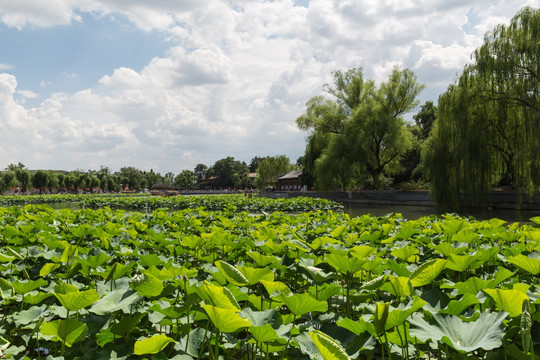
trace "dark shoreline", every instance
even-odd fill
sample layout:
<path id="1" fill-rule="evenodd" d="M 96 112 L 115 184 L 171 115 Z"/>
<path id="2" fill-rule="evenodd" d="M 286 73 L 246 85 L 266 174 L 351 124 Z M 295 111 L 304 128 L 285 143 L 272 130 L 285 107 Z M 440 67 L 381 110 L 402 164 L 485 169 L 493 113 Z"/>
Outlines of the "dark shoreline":
<path id="1" fill-rule="evenodd" d="M 328 192 L 306 191 L 280 191 L 259 193 L 259 196 L 275 198 L 292 198 L 300 196 L 324 198 L 330 200 L 340 202 L 346 205 L 396 205 L 411 206 L 432 207 L 436 212 L 436 203 L 430 198 L 429 191 L 425 190 L 411 191 L 389 190 L 382 191 L 344 191 Z M 517 207 L 519 195 L 514 191 L 505 190 L 490 192 L 486 201 L 479 205 L 474 206 L 465 204 L 462 210 L 473 209 L 480 209 L 493 210 L 497 209 L 506 210 L 515 210 L 532 211 L 540 211 L 540 193 L 530 198 L 523 196 L 521 207 Z"/>

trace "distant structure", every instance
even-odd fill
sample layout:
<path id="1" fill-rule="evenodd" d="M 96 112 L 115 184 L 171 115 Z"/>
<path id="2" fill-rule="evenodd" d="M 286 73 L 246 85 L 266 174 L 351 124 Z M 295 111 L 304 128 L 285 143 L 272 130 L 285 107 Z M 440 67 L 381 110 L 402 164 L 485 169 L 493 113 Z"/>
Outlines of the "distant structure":
<path id="1" fill-rule="evenodd" d="M 298 191 L 302 190 L 301 179 L 302 174 L 302 170 L 292 170 L 281 176 L 277 178 L 277 191 Z"/>

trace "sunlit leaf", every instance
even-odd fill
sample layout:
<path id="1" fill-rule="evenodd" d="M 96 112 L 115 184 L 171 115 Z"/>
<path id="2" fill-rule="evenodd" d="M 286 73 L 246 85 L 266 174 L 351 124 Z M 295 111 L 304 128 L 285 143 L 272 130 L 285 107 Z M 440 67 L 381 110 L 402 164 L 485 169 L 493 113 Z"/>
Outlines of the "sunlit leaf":
<path id="1" fill-rule="evenodd" d="M 84 323 L 75 319 L 62 319 L 49 322 L 45 322 L 41 325 L 40 330 L 41 334 L 45 336 L 52 336 L 52 341 L 61 341 L 65 342 L 66 346 L 71 347 L 75 343 L 84 340 L 88 331 L 88 326 Z"/>
<path id="2" fill-rule="evenodd" d="M 230 264 L 224 261 L 219 260 L 214 263 L 219 270 L 222 275 L 230 282 L 234 284 L 239 286 L 248 284 L 249 282 L 241 272 L 237 268 Z"/>
<path id="3" fill-rule="evenodd" d="M 152 354 L 156 354 L 163 350 L 170 343 L 175 341 L 171 338 L 163 334 L 159 334 L 143 340 L 139 340 L 135 342 L 134 349 L 134 354 L 137 355 Z"/>
<path id="4" fill-rule="evenodd" d="M 446 260 L 438 259 L 434 260 L 430 260 L 419 266 L 417 270 L 412 273 L 410 277 L 412 285 L 415 287 L 420 287 L 426 285 L 431 284 L 444 269 L 446 264 Z"/>
<path id="5" fill-rule="evenodd" d="M 483 291 L 491 297 L 495 302 L 498 308 L 508 313 L 512 317 L 516 317 L 522 314 L 522 307 L 523 301 L 529 299 L 527 295 L 521 291 L 513 289 L 508 290 L 502 289 L 484 289 Z"/>
<path id="6" fill-rule="evenodd" d="M 91 290 L 71 292 L 65 294 L 57 293 L 54 294 L 63 306 L 69 311 L 78 311 L 95 303 L 99 299 L 99 295 L 97 291 L 93 289 L 89 289 Z"/>
<path id="7" fill-rule="evenodd" d="M 339 343 L 331 337 L 324 333 L 317 330 L 309 333 L 309 335 L 317 347 L 322 356 L 324 360 L 348 360 L 350 359 L 347 353 Z"/>
<path id="8" fill-rule="evenodd" d="M 147 297 L 155 297 L 161 294 L 163 290 L 163 284 L 161 280 L 150 274 L 145 273 L 140 275 L 136 276 L 130 280 L 130 287 L 136 291 L 141 295 Z"/>
<path id="9" fill-rule="evenodd" d="M 450 315 L 446 316 L 438 314 L 434 315 L 435 324 L 431 324 L 426 321 L 419 315 L 412 315 L 409 321 L 411 325 L 409 332 L 411 336 L 416 336 L 419 340 L 424 342 L 430 339 L 433 341 L 443 341 L 457 350 L 465 352 L 470 352 L 481 348 L 485 350 L 491 350 L 500 347 L 505 333 L 500 327 L 507 314 L 503 312 L 493 313 L 483 312 L 476 321 L 470 322 L 464 322 L 457 316 Z"/>
<path id="10" fill-rule="evenodd" d="M 233 310 L 220 308 L 210 305 L 203 305 L 204 309 L 214 325 L 220 332 L 229 333 L 235 332 L 243 328 L 249 327 L 251 324 L 250 320 L 247 320 L 241 317 L 240 316 L 237 311 Z"/>

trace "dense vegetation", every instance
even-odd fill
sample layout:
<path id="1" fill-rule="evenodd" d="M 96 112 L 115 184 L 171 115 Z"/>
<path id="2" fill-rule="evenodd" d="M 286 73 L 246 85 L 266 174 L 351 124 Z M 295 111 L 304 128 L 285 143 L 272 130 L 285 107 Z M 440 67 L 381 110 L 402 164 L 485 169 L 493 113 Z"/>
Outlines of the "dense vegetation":
<path id="1" fill-rule="evenodd" d="M 540 80 L 540 10 L 524 7 L 512 20 L 508 26 L 499 25 L 485 36 L 484 44 L 472 54 L 473 63 L 467 65 L 456 83 L 449 86 L 447 91 L 439 97 L 438 107 L 427 101 L 413 117 L 417 125 L 407 124 L 401 115 L 413 110 L 416 104 L 415 98 L 422 88 L 410 70 L 394 69 L 386 81 L 376 87 L 373 81 L 365 79 L 361 69 L 333 72 L 333 83 L 324 85 L 326 95 L 313 97 L 306 104 L 306 112 L 296 120 L 298 127 L 307 131 L 307 143 L 303 159 L 303 180 L 308 186 L 326 190 L 368 188 L 383 189 L 387 188 L 418 189 L 427 181 L 432 195 L 442 211 L 459 210 L 462 198 L 467 199 L 467 205 L 476 205 L 489 202 L 485 195 L 496 186 L 502 186 L 530 196 L 540 189 Z"/>
<path id="2" fill-rule="evenodd" d="M 0 320 L 0 356 L 17 358 L 152 359 L 257 359 L 357 359 L 479 358 L 533 359 L 539 352 L 540 319 L 538 315 L 540 260 L 540 217 L 529 224 L 505 224 L 502 220 L 479 221 L 451 216 L 407 221 L 398 216 L 352 218 L 332 211 L 289 214 L 281 212 L 255 215 L 228 205 L 218 212 L 201 208 L 178 211 L 158 210 L 148 213 L 104 209 L 54 210 L 42 204 L 20 207 L 0 208 L 0 288 L 2 316 Z"/>
<path id="3" fill-rule="evenodd" d="M 332 99 L 317 96 L 307 101 L 307 112 L 296 120 L 300 129 L 308 131 L 308 142 L 304 158 L 305 181 L 311 181 L 314 186 L 321 189 L 348 189 L 362 187 L 382 189 L 391 184 L 391 176 L 403 170 L 401 160 L 413 148 L 413 136 L 411 131 L 406 125 L 402 115 L 412 110 L 417 104 L 416 97 L 423 88 L 416 80 L 416 76 L 411 70 L 394 68 L 387 81 L 376 87 L 374 81 L 365 79 L 361 69 L 353 69 L 346 72 L 337 71 L 333 73 L 333 84 L 325 86 L 326 92 L 331 95 Z"/>
<path id="4" fill-rule="evenodd" d="M 506 185 L 530 195 L 540 188 L 540 80 L 540 10 L 525 7 L 512 20 L 508 26 L 500 25 L 485 36 L 484 44 L 473 53 L 474 62 L 466 66 L 461 76 L 439 99 L 439 114 L 433 131 L 424 150 L 424 166 L 431 180 L 432 195 L 443 208 L 458 209 L 462 192 L 466 193 L 466 198 L 481 201 L 484 194 L 495 185 Z"/>
<path id="5" fill-rule="evenodd" d="M 248 198 L 244 195 L 208 195 L 164 197 L 152 196 L 142 194 L 74 195 L 40 195 L 18 196 L 0 196 L 0 204 L 7 205 L 41 204 L 54 203 L 74 203 L 81 207 L 97 208 L 106 207 L 132 210 L 137 209 L 147 210 L 158 209 L 180 210 L 202 208 L 208 210 L 214 210 L 235 209 L 239 211 L 251 211 L 255 212 L 270 211 L 296 212 L 301 211 L 328 210 L 340 210 L 344 207 L 341 204 L 324 199 L 317 198 L 301 197 L 286 199 L 272 199 L 261 197 Z"/>

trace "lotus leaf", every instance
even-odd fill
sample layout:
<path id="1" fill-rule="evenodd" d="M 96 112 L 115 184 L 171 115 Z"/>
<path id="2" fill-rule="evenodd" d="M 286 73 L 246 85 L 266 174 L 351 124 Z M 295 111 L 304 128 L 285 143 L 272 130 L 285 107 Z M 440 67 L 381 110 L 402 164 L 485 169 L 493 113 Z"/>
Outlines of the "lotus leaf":
<path id="1" fill-rule="evenodd" d="M 483 291 L 491 297 L 495 302 L 498 308 L 508 313 L 512 317 L 516 317 L 522 314 L 522 307 L 523 301 L 529 299 L 527 295 L 521 291 L 514 289 L 507 290 L 503 289 L 484 289 Z"/>
<path id="2" fill-rule="evenodd" d="M 228 288 L 214 285 L 206 281 L 205 281 L 200 289 L 199 293 L 203 299 L 207 300 L 210 304 L 221 308 L 233 310 L 240 311 L 240 307 L 237 301 L 232 293 Z"/>
<path id="3" fill-rule="evenodd" d="M 141 295 L 147 297 L 154 297 L 159 296 L 162 292 L 164 288 L 163 283 L 159 279 L 154 276 L 147 273 L 134 277 L 130 281 L 130 287 L 135 290 Z"/>
<path id="4" fill-rule="evenodd" d="M 99 299 L 99 295 L 97 291 L 93 289 L 89 289 L 91 290 L 81 291 L 82 292 L 77 291 L 69 292 L 64 294 L 60 293 L 54 293 L 54 294 L 63 306 L 69 311 L 78 311 L 82 309 L 95 303 Z"/>
<path id="5" fill-rule="evenodd" d="M 45 336 L 52 336 L 51 341 L 64 341 L 66 346 L 71 347 L 75 343 L 83 340 L 88 332 L 88 326 L 84 323 L 75 319 L 62 319 L 49 322 L 45 322 L 41 325 L 40 330 L 41 334 Z"/>
<path id="6" fill-rule="evenodd" d="M 426 285 L 431 284 L 444 269 L 446 264 L 446 260 L 438 259 L 434 260 L 430 260 L 421 265 L 417 270 L 412 273 L 410 277 L 412 285 L 415 287 L 420 287 Z"/>
<path id="7" fill-rule="evenodd" d="M 526 256 L 522 254 L 517 255 L 508 258 L 507 261 L 524 270 L 536 276 L 540 274 L 540 259 L 537 253 L 535 257 L 530 256 Z"/>
<path id="8" fill-rule="evenodd" d="M 491 313 L 487 312 L 483 312 L 476 321 L 470 322 L 463 322 L 459 317 L 450 315 L 446 316 L 438 314 L 434 315 L 435 324 L 431 324 L 424 320 L 421 315 L 415 314 L 409 320 L 411 326 L 409 331 L 411 336 L 416 336 L 419 340 L 424 342 L 430 339 L 433 341 L 442 341 L 459 351 L 466 352 L 470 352 L 478 349 L 491 350 L 501 346 L 504 333 L 500 326 L 507 315 L 505 312 Z"/>
<path id="9" fill-rule="evenodd" d="M 235 332 L 243 328 L 249 327 L 251 324 L 250 320 L 246 320 L 239 315 L 237 311 L 226 309 L 221 308 L 210 305 L 202 305 L 207 314 L 210 319 L 214 325 L 220 332 L 229 333 Z"/>
<path id="10" fill-rule="evenodd" d="M 152 354 L 156 354 L 163 350 L 170 343 L 175 341 L 173 339 L 162 334 L 159 334 L 143 340 L 139 340 L 135 342 L 134 349 L 134 354 L 139 355 Z"/>
<path id="11" fill-rule="evenodd" d="M 350 359 L 347 353 L 339 343 L 331 337 L 320 331 L 316 331 L 314 332 L 310 332 L 309 335 L 317 347 L 322 356 L 324 360 L 348 360 Z"/>
<path id="12" fill-rule="evenodd" d="M 301 316 L 309 312 L 324 312 L 328 310 L 328 303 L 325 301 L 319 301 L 315 299 L 307 293 L 298 294 L 288 295 L 283 294 L 279 297 L 287 307 L 293 314 L 297 316 Z"/>
<path id="13" fill-rule="evenodd" d="M 224 261 L 219 260 L 215 262 L 216 267 L 217 267 L 222 275 L 230 282 L 234 284 L 239 286 L 248 284 L 249 281 L 245 277 L 236 267 Z"/>

